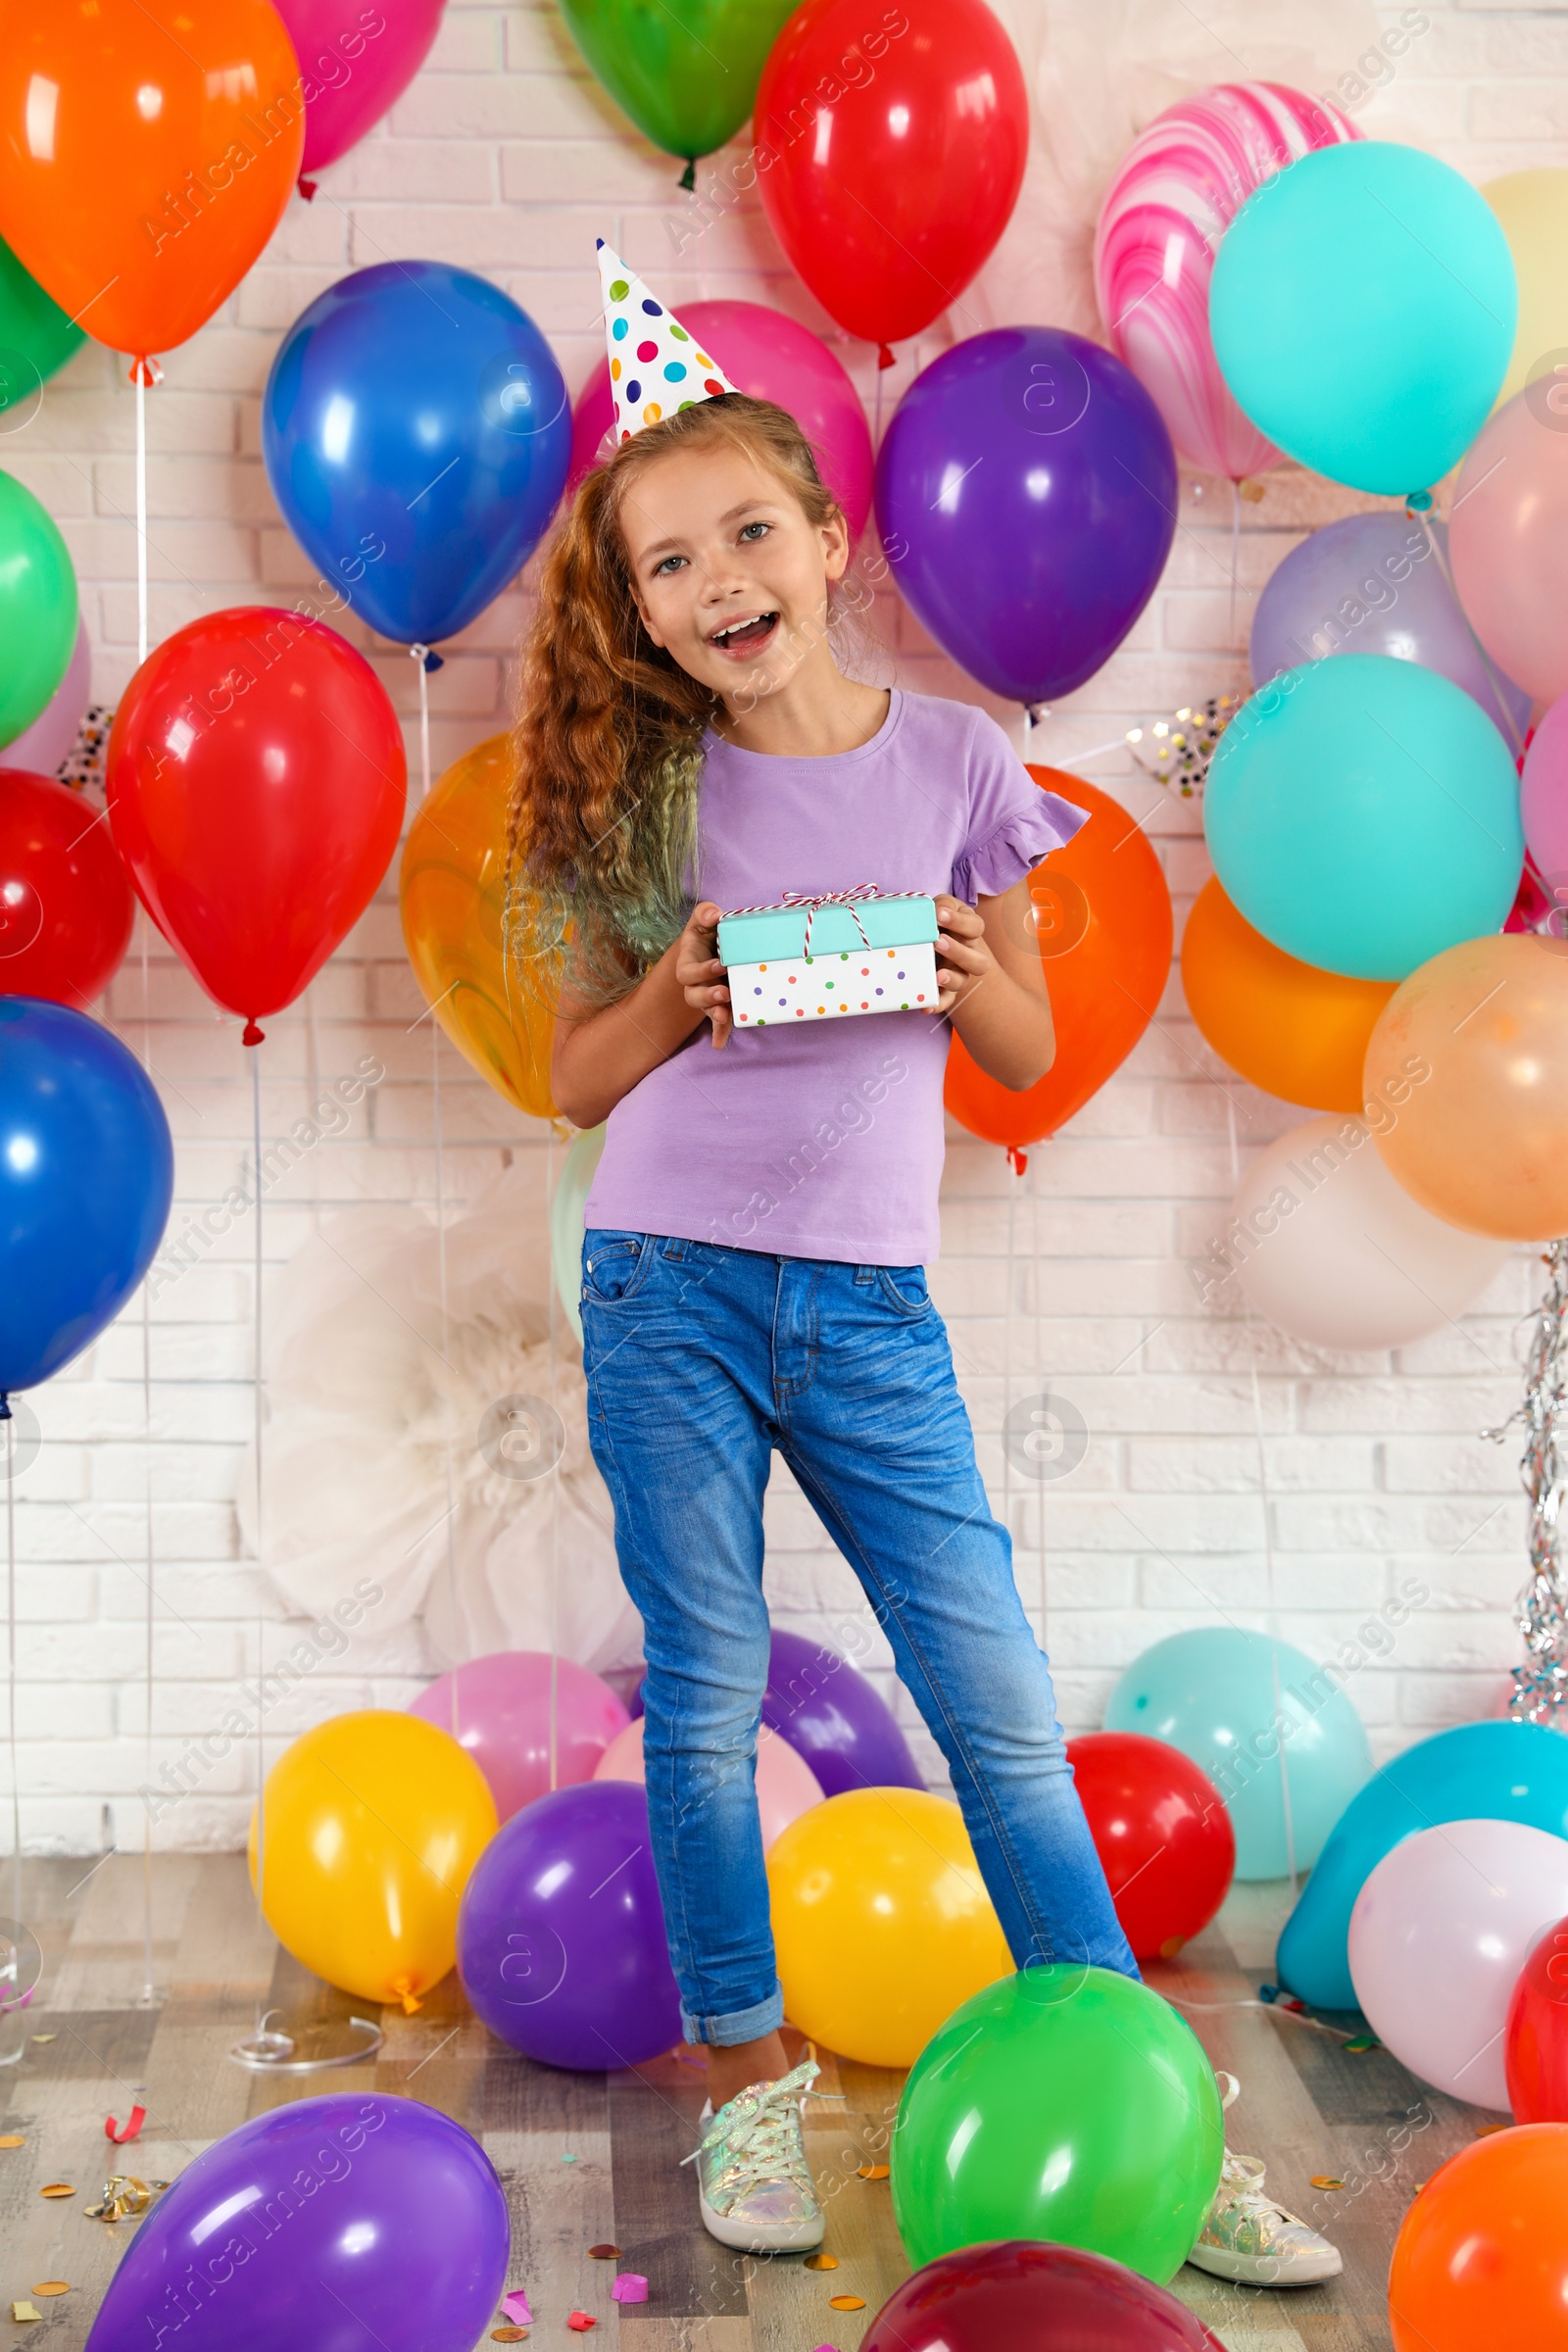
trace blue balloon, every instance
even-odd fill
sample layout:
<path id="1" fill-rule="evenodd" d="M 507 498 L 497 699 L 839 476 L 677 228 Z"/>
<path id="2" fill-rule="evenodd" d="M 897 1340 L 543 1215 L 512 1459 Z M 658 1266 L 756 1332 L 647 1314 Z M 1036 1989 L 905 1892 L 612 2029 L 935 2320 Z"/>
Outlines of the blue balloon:
<path id="1" fill-rule="evenodd" d="M 269 480 L 290 528 L 322 574 L 371 626 L 397 643 L 429 645 L 463 630 L 509 584 L 539 541 L 564 486 L 572 426 L 565 383 L 545 337 L 516 304 L 485 279 L 442 263 L 385 263 L 354 273 L 322 293 L 293 323 L 274 358 L 263 402 L 263 447 Z"/>
<path id="2" fill-rule="evenodd" d="M 149 1266 L 167 1224 L 172 1189 L 172 1140 L 158 1095 L 138 1062 L 107 1029 L 77 1010 L 39 999 L 0 997 L 0 1397 L 47 1380 L 90 1344 L 122 1307 Z"/>
<path id="3" fill-rule="evenodd" d="M 1314 150 L 1266 180 L 1241 210 L 1218 247 L 1209 292 L 1209 329 L 1220 369 L 1235 399 L 1258 429 L 1306 467 L 1363 491 L 1396 495 L 1427 489 L 1459 461 L 1490 414 L 1511 357 L 1519 305 L 1513 261 L 1500 224 L 1482 195 L 1453 169 L 1414 147 L 1353 140 Z"/>
<path id="4" fill-rule="evenodd" d="M 1348 1932 L 1355 1899 L 1376 1865 L 1407 1836 L 1460 1819 L 1509 1820 L 1568 1838 L 1568 1740 L 1542 1725 L 1499 1720 L 1460 1726 L 1419 1741 L 1381 1769 L 1356 1795 L 1338 1824 L 1281 1935 L 1276 1969 L 1284 1986 L 1315 2006 L 1348 2010 L 1357 2006 L 1348 1956 Z"/>
<path id="5" fill-rule="evenodd" d="M 1447 556 L 1447 526 L 1440 520 L 1385 511 L 1348 516 L 1314 531 L 1280 562 L 1261 592 L 1250 633 L 1250 675 L 1257 686 L 1315 658 L 1351 653 L 1387 655 L 1437 671 L 1471 695 L 1514 751 L 1522 751 L 1529 728 L 1532 697 L 1491 662 L 1466 619 L 1454 590 Z"/>
<path id="6" fill-rule="evenodd" d="M 1470 695 L 1435 672 L 1384 655 L 1344 654 L 1288 670 L 1250 697 L 1222 737 L 1208 772 L 1203 828 L 1221 887 L 1251 925 L 1277 946 L 1309 964 L 1364 979 L 1399 981 L 1450 945 L 1500 929 L 1516 895 L 1524 860 L 1518 773 L 1500 734 Z"/>
<path id="7" fill-rule="evenodd" d="M 878 455 L 875 496 L 882 544 L 902 592 L 922 623 L 956 662 L 994 693 L 1030 705 L 1067 694 L 1094 675 L 1122 643 L 1157 585 L 1175 531 L 1179 483 L 1170 436 L 1149 393 L 1116 358 L 1065 329 L 1023 327 L 987 331 L 957 343 L 924 369 L 900 402 Z"/>
<path id="8" fill-rule="evenodd" d="M 1225 1799 L 1236 1837 L 1238 1880 L 1274 1879 L 1311 1867 L 1346 1806 L 1372 1771 L 1369 1746 L 1360 1718 L 1330 1671 L 1290 1644 L 1235 1628 L 1204 1628 L 1180 1634 L 1154 1644 L 1126 1670 L 1113 1690 L 1103 1722 L 1106 1730 L 1139 1733 L 1170 1742 L 1207 1774 Z M 1282 1783 L 1289 1784 L 1289 1839 Z"/>

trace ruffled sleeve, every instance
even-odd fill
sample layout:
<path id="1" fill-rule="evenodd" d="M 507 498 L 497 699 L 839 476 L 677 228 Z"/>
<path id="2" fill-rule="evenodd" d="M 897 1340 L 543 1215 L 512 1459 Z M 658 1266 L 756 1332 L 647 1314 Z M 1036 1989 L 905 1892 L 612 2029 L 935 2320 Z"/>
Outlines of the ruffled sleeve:
<path id="1" fill-rule="evenodd" d="M 998 897 L 1013 886 L 1054 850 L 1067 843 L 1088 819 L 1088 811 L 1036 784 L 999 726 L 981 713 L 970 755 L 970 833 L 954 861 L 951 886 L 955 896 L 971 905 L 980 897 Z"/>

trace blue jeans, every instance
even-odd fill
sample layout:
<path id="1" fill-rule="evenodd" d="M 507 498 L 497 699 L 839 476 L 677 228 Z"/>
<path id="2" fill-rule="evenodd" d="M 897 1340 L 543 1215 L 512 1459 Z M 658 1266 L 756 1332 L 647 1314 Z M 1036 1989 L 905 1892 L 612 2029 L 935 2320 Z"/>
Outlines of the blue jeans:
<path id="1" fill-rule="evenodd" d="M 927 1295 L 924 1271 L 774 1256 L 676 1239 L 593 1229 L 584 1237 L 582 1308 L 592 1447 L 613 1502 L 619 1567 L 646 1629 L 645 1759 L 654 1853 L 688 2039 L 730 2045 L 767 2034 L 783 2020 L 752 1765 L 769 1661 L 770 1627 L 762 1588 L 762 1498 L 775 1446 L 860 1581 L 906 1684 L 945 1757 L 984 1879 L 1016 1963 L 1084 1961 L 1137 1977 L 1065 1759 L 1047 1662 L 1027 1623 L 1012 1576 L 1010 1541 L 988 1508 L 943 1323 Z"/>

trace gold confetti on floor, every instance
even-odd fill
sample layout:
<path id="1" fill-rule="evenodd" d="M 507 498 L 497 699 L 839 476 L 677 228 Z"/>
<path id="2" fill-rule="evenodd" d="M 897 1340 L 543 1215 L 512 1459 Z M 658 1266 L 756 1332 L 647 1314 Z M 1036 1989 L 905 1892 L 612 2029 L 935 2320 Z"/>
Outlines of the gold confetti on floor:
<path id="1" fill-rule="evenodd" d="M 51 2032 L 33 2034 L 30 2038 L 36 2044 L 45 2044 L 52 2043 L 57 2037 L 57 2033 Z"/>
<path id="2" fill-rule="evenodd" d="M 0 2135 L 0 2148 L 6 2149 L 20 2147 L 25 2144 L 24 2135 L 19 2134 Z"/>
<path id="3" fill-rule="evenodd" d="M 890 2178 L 890 2166 L 873 2164 L 858 2167 L 858 2177 L 869 2180 L 880 2180 Z"/>
<path id="4" fill-rule="evenodd" d="M 1487 2122 L 1474 2127 L 1474 2136 L 1478 2138 L 1504 2132 L 1510 2128 L 1507 2124 L 1500 2122 Z"/>
<path id="5" fill-rule="evenodd" d="M 14 2322 L 19 2323 L 40 2321 L 44 2316 L 27 2300 L 12 2300 L 11 2313 Z"/>
<path id="6" fill-rule="evenodd" d="M 46 2198 L 62 2198 L 74 2196 L 76 2192 L 74 2185 L 61 2182 L 56 2182 L 43 2185 L 39 2193 Z"/>
<path id="7" fill-rule="evenodd" d="M 526 2339 L 529 2331 L 526 2328 L 515 2326 L 505 2326 L 491 2330 L 491 2340 L 504 2343 L 513 2343 Z"/>
<path id="8" fill-rule="evenodd" d="M 865 2299 L 855 2295 L 837 2295 L 830 2298 L 830 2308 L 842 2311 L 852 2311 L 865 2308 Z"/>
<path id="9" fill-rule="evenodd" d="M 1315 2188 L 1325 2190 L 1339 2190 L 1344 2188 L 1345 2182 L 1341 2177 L 1324 2175 L 1310 2177 L 1310 2184 Z"/>
<path id="10" fill-rule="evenodd" d="M 33 2284 L 31 2290 L 32 2296 L 48 2298 L 63 2295 L 71 2291 L 70 2283 L 62 2280 L 52 2280 Z"/>
<path id="11" fill-rule="evenodd" d="M 621 2252 L 620 2246 L 612 2243 L 605 2242 L 589 2247 L 590 2258 L 602 2260 L 617 2259 Z"/>
<path id="12" fill-rule="evenodd" d="M 815 2253 L 807 2258 L 805 2266 L 808 2270 L 823 2272 L 835 2270 L 839 2267 L 838 2258 L 828 2253 Z"/>

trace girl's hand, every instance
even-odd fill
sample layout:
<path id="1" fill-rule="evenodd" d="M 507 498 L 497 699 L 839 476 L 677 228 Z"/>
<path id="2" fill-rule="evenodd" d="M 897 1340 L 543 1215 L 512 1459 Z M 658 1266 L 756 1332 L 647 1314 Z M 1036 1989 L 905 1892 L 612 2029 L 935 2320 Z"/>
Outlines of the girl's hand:
<path id="1" fill-rule="evenodd" d="M 937 946 L 938 1002 L 929 1009 L 938 1016 L 947 1014 L 998 967 L 984 937 L 985 924 L 977 911 L 945 893 L 935 898 L 936 918 L 942 935 Z"/>
<path id="2" fill-rule="evenodd" d="M 688 1006 L 710 1019 L 714 1049 L 725 1046 L 732 1028 L 730 992 L 724 982 L 725 968 L 716 956 L 716 929 L 722 911 L 716 904 L 704 902 L 695 906 L 676 947 L 676 978 Z"/>

